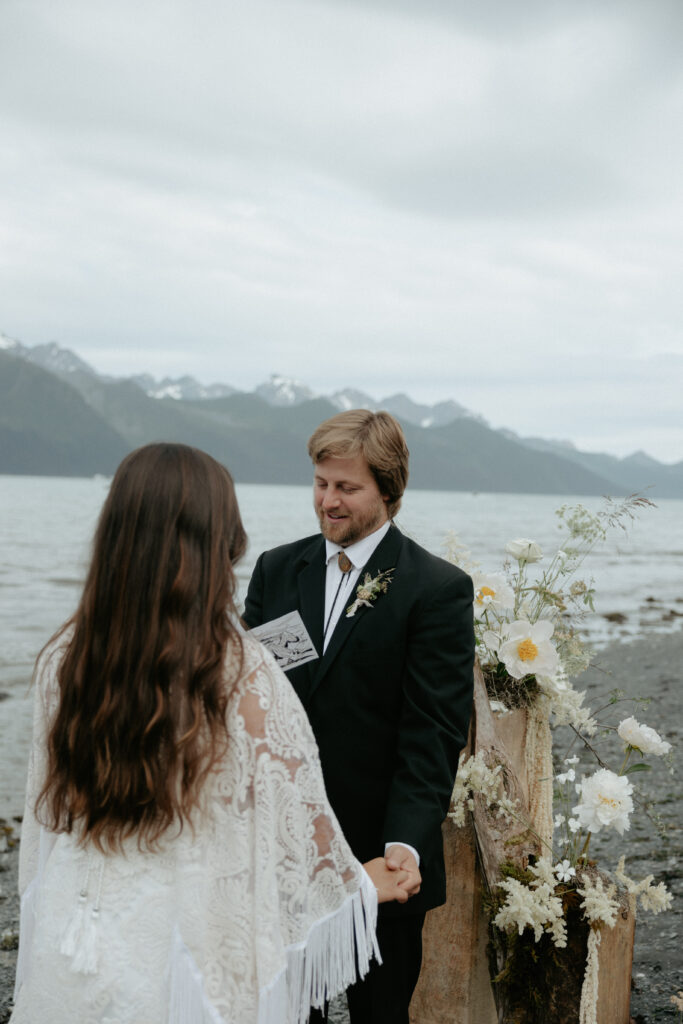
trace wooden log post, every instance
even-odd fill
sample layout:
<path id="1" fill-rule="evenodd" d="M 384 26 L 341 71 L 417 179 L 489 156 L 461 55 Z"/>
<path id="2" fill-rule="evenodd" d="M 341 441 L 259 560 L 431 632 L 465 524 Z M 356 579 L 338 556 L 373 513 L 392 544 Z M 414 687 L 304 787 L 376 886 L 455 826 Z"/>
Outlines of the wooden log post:
<path id="1" fill-rule="evenodd" d="M 635 928 L 635 898 L 623 896 L 619 913 L 613 929 L 603 927 L 601 931 L 601 941 L 599 956 L 597 1019 L 600 1024 L 629 1024 L 630 1020 L 631 982 Z"/>
<path id="2" fill-rule="evenodd" d="M 472 823 L 459 828 L 448 818 L 443 827 L 447 876 L 447 900 L 444 905 L 428 912 L 423 933 L 423 967 L 410 1009 L 410 1024 L 496 1024 L 498 1018 L 490 981 L 487 950 L 488 938 L 488 919 L 482 907 L 483 880 L 477 861 L 476 840 Z"/>
<path id="3" fill-rule="evenodd" d="M 483 892 L 498 881 L 501 861 L 511 859 L 525 867 L 530 853 L 537 853 L 536 843 L 527 833 L 523 824 L 511 824 L 489 810 L 481 798 L 475 796 L 475 810 L 463 827 L 457 828 L 449 818 L 443 826 L 447 879 L 447 902 L 427 915 L 423 936 L 423 967 L 410 1009 L 411 1024 L 497 1024 L 498 1018 L 489 972 L 489 923 L 483 908 Z M 474 707 L 468 743 L 461 757 L 462 761 L 482 750 L 489 766 L 502 765 L 505 790 L 509 797 L 519 801 L 521 815 L 528 818 L 528 799 L 519 780 L 520 768 L 510 755 L 497 731 L 480 669 L 476 665 Z M 517 728 L 523 731 L 525 720 L 517 716 Z M 523 750 L 523 738 L 516 745 Z"/>
<path id="4" fill-rule="evenodd" d="M 540 989 L 546 989 L 547 1003 L 539 1009 L 500 990 L 495 993 L 489 976 L 505 968 L 505 945 L 502 934 L 491 928 L 483 907 L 485 891 L 491 891 L 500 878 L 500 865 L 507 860 L 525 869 L 531 856 L 541 855 L 541 845 L 520 821 L 510 822 L 492 813 L 480 797 L 474 797 L 474 811 L 461 828 L 447 818 L 443 830 L 447 878 L 447 902 L 427 915 L 423 935 L 423 968 L 410 1007 L 410 1024 L 548 1024 L 578 1024 L 588 927 L 579 914 L 569 922 L 571 933 L 568 950 L 555 950 L 538 964 Z M 549 740 L 537 718 L 522 709 L 500 716 L 492 714 L 481 670 L 476 665 L 474 709 L 468 742 L 461 760 L 483 751 L 488 766 L 501 765 L 506 794 L 518 802 L 520 817 L 533 822 L 535 810 L 543 820 L 538 824 L 545 840 L 552 789 L 552 772 L 544 771 L 542 781 L 528 777 L 534 760 L 529 758 L 529 748 Z M 633 901 L 623 897 L 615 928 L 602 927 L 599 954 L 597 1021 L 601 1024 L 629 1024 L 630 989 L 635 919 Z M 538 789 L 540 784 L 550 788 L 550 795 Z M 543 1016 L 552 1007 L 553 1017 Z"/>

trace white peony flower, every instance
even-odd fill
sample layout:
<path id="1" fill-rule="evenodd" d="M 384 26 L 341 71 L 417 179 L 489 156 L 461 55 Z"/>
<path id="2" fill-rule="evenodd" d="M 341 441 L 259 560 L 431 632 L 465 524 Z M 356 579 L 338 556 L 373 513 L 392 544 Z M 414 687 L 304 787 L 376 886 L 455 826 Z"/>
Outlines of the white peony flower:
<path id="1" fill-rule="evenodd" d="M 576 869 L 570 865 L 570 860 L 565 859 L 554 866 L 554 874 L 558 881 L 567 883 L 570 882 L 572 877 L 576 875 Z"/>
<path id="2" fill-rule="evenodd" d="M 621 834 L 630 827 L 629 815 L 633 809 L 632 793 L 634 788 L 625 776 L 619 776 L 608 769 L 600 769 L 591 776 L 583 780 L 577 787 L 580 791 L 580 803 L 572 808 L 579 820 L 580 824 L 592 833 L 597 833 L 603 828 L 614 828 Z"/>
<path id="3" fill-rule="evenodd" d="M 556 670 L 559 660 L 557 652 L 550 639 L 553 633 L 553 624 L 547 620 L 540 620 L 533 624 L 523 620 L 517 620 L 510 625 L 507 635 L 498 652 L 498 656 L 511 676 L 518 679 L 530 674 L 552 675 Z"/>
<path id="4" fill-rule="evenodd" d="M 559 813 L 555 815 L 554 822 L 554 827 L 557 828 L 561 827 L 564 823 L 566 819 L 564 815 Z"/>
<path id="5" fill-rule="evenodd" d="M 538 561 L 543 557 L 541 547 L 535 542 L 525 538 L 518 538 L 507 543 L 505 547 L 506 552 L 519 561 L 523 561 L 527 563 L 533 563 Z"/>
<path id="6" fill-rule="evenodd" d="M 575 781 L 575 771 L 573 768 L 569 768 L 566 772 L 558 774 L 556 777 L 557 783 L 564 784 L 569 781 L 571 782 Z"/>
<path id="7" fill-rule="evenodd" d="M 579 763 L 579 757 L 575 755 L 574 756 L 565 758 L 564 760 L 564 764 L 569 765 L 574 765 Z"/>
<path id="8" fill-rule="evenodd" d="M 487 611 L 497 612 L 513 608 L 515 599 L 514 592 L 502 574 L 486 574 L 478 572 L 473 575 L 474 593 L 474 613 L 476 618 L 482 618 Z"/>
<path id="9" fill-rule="evenodd" d="M 580 829 L 581 825 L 580 821 L 574 817 L 570 817 L 567 822 L 569 829 L 572 833 L 576 833 Z"/>
<path id="10" fill-rule="evenodd" d="M 617 730 L 619 736 L 630 746 L 636 748 L 644 754 L 651 754 L 659 756 L 666 754 L 671 748 L 671 744 L 663 740 L 655 730 L 645 725 L 641 725 L 631 716 L 620 723 Z"/>

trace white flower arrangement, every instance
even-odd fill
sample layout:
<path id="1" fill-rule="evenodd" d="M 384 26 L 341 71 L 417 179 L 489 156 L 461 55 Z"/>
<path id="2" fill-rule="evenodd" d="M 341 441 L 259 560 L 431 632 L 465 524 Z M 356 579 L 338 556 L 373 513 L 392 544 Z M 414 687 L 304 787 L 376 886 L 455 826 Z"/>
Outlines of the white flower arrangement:
<path id="1" fill-rule="evenodd" d="M 447 555 L 472 573 L 475 587 L 475 633 L 479 660 L 494 698 L 503 700 L 513 692 L 521 702 L 535 700 L 539 694 L 557 720 L 591 734 L 593 717 L 580 698 L 574 695 L 569 679 L 586 669 L 589 657 L 578 631 L 581 621 L 593 607 L 594 591 L 592 583 L 576 577 L 585 558 L 600 541 L 604 540 L 610 527 L 622 526 L 622 520 L 635 518 L 636 511 L 653 503 L 643 498 L 632 498 L 618 504 L 608 499 L 602 510 L 593 514 L 581 505 L 561 507 L 557 512 L 561 527 L 566 531 L 561 547 L 545 560 L 541 546 L 531 538 L 516 538 L 505 544 L 505 551 L 514 561 L 504 563 L 504 572 L 485 572 L 473 563 L 470 554 L 456 538 L 450 537 Z"/>
<path id="2" fill-rule="evenodd" d="M 557 513 L 568 534 L 559 550 L 531 578 L 527 567 L 544 561 L 540 546 L 532 540 L 517 538 L 505 546 L 517 565 L 505 564 L 503 573 L 483 573 L 455 538 L 451 538 L 449 554 L 473 574 L 475 590 L 475 631 L 477 653 L 497 722 L 506 709 L 531 705 L 546 713 L 554 726 L 569 726 L 584 749 L 597 757 L 600 768 L 577 779 L 578 756 L 565 757 L 563 768 L 554 775 L 555 799 L 560 802 L 552 822 L 552 840 L 536 836 L 543 853 L 525 873 L 512 865 L 498 885 L 505 898 L 494 902 L 492 921 L 497 928 L 521 935 L 530 928 L 536 943 L 547 934 L 558 949 L 568 945 L 563 904 L 578 906 L 590 927 L 580 1014 L 581 1024 L 595 1024 L 598 986 L 598 954 L 601 927 L 614 927 L 619 909 L 616 886 L 601 876 L 587 857 L 592 835 L 612 829 L 622 836 L 629 830 L 634 807 L 634 788 L 629 773 L 650 768 L 645 762 L 629 766 L 630 757 L 668 756 L 672 745 L 651 728 L 630 717 L 622 720 L 615 731 L 625 744 L 625 755 L 618 773 L 605 766 L 590 741 L 605 726 L 600 714 L 624 698 L 615 690 L 606 706 L 595 712 L 585 706 L 586 693 L 574 690 L 570 678 L 583 672 L 591 660 L 577 629 L 588 612 L 593 610 L 593 583 L 574 578 L 586 555 L 624 518 L 633 519 L 636 511 L 653 503 L 633 497 L 618 505 L 608 500 L 604 510 L 593 515 L 580 505 L 560 508 Z M 464 824 L 476 793 L 500 816 L 522 820 L 519 808 L 504 795 L 500 766 L 489 767 L 482 752 L 463 762 L 458 772 L 450 815 L 458 826 Z M 625 875 L 623 855 L 615 872 L 616 882 L 646 910 L 657 914 L 671 907 L 672 897 L 663 882 L 655 885 L 651 874 L 638 883 Z M 529 831 L 536 835 L 533 822 L 526 821 Z"/>

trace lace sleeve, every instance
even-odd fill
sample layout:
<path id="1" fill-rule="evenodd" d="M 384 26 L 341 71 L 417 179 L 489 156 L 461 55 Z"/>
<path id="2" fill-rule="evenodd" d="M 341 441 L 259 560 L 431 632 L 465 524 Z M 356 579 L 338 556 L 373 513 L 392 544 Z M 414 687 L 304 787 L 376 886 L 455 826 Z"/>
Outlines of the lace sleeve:
<path id="1" fill-rule="evenodd" d="M 35 809 L 36 800 L 45 780 L 47 761 L 47 739 L 50 722 L 57 706 L 58 694 L 56 675 L 58 665 L 67 642 L 63 640 L 46 648 L 39 657 L 34 675 L 34 694 L 32 744 L 29 759 L 25 805 L 21 836 L 19 867 L 19 891 L 22 896 L 31 882 L 37 876 L 40 865 L 47 857 L 53 838 L 42 829 L 36 818 Z"/>
<path id="2" fill-rule="evenodd" d="M 375 937 L 377 898 L 372 883 L 348 846 L 326 796 L 317 748 L 306 714 L 287 679 L 264 649 L 250 641 L 245 646 L 245 671 L 232 695 L 228 712 L 229 748 L 216 794 L 232 834 L 231 850 L 246 857 L 239 878 L 253 899 L 257 933 L 256 938 L 260 1021 L 306 1021 L 310 1006 L 319 1006 L 367 972 L 371 955 L 378 955 Z M 232 859 L 230 875 L 239 867 Z"/>

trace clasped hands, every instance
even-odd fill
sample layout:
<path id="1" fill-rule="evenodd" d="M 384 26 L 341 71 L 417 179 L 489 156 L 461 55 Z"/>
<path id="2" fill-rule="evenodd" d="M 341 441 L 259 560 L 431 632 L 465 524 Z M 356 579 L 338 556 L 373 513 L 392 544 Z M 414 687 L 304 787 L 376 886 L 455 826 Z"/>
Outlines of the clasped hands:
<path id="1" fill-rule="evenodd" d="M 412 896 L 419 892 L 421 884 L 421 875 L 414 855 L 407 849 L 400 845 L 395 845 L 388 848 L 384 857 L 375 858 L 364 865 L 365 869 L 370 876 L 378 892 L 378 902 L 396 901 L 403 904 Z"/>

